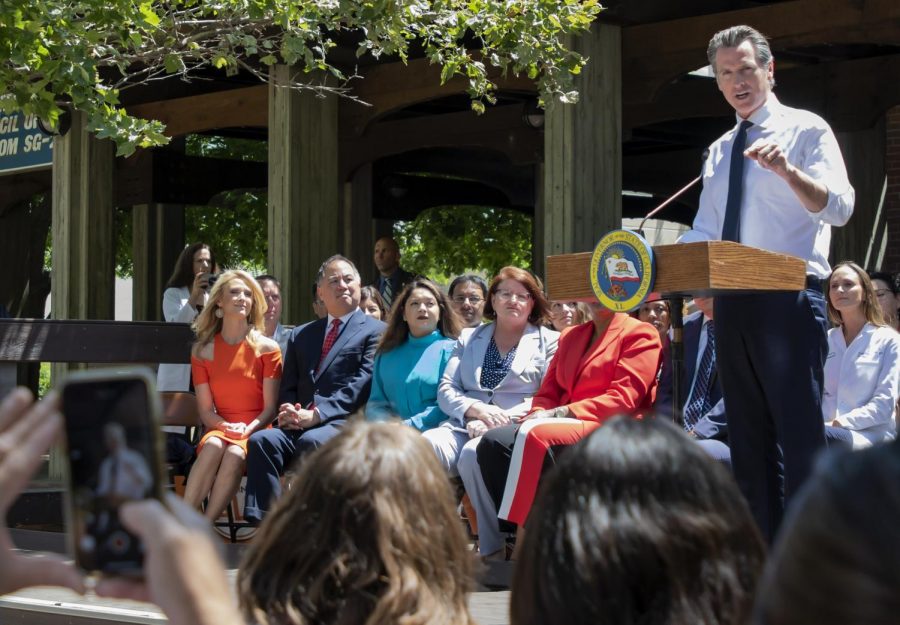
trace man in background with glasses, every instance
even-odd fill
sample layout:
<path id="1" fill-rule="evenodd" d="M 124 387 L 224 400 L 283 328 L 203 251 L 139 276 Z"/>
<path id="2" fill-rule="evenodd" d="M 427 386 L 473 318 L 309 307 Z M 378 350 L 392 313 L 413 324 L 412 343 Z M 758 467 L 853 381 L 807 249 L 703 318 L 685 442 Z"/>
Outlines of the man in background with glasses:
<path id="1" fill-rule="evenodd" d="M 448 292 L 454 309 L 461 319 L 465 327 L 475 328 L 483 323 L 483 313 L 488 290 L 486 283 L 481 277 L 473 274 L 457 276 L 450 284 Z"/>

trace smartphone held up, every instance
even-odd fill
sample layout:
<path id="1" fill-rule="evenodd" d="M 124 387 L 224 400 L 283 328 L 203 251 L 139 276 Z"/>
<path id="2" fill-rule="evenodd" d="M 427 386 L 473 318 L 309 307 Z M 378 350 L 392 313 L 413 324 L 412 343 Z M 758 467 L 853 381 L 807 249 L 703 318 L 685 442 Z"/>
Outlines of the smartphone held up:
<path id="1" fill-rule="evenodd" d="M 64 380 L 61 390 L 62 411 L 65 419 L 65 449 L 68 462 L 67 521 L 70 550 L 79 566 L 87 571 L 110 575 L 140 576 L 143 562 L 143 546 L 120 522 L 118 512 L 120 506 L 125 502 L 162 496 L 162 471 L 159 420 L 160 404 L 151 371 L 141 368 L 107 369 L 72 373 Z"/>

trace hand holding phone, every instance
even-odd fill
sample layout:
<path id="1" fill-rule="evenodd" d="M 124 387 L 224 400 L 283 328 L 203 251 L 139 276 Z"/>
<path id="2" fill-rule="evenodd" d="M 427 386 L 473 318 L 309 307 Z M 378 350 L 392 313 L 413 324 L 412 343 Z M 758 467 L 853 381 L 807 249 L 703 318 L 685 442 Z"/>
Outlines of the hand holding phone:
<path id="1" fill-rule="evenodd" d="M 78 565 L 86 571 L 115 575 L 141 576 L 144 545 L 123 526 L 118 514 L 121 504 L 132 501 L 161 498 L 161 448 L 158 422 L 160 412 L 159 401 L 150 372 L 145 369 L 130 369 L 125 371 L 99 370 L 72 373 L 63 382 L 61 393 L 65 424 L 69 482 L 67 511 L 70 548 Z"/>
<path id="2" fill-rule="evenodd" d="M 43 456 L 62 430 L 62 421 L 58 412 L 59 404 L 55 392 L 36 405 L 28 389 L 18 388 L 7 395 L 0 403 L 0 498 L 0 518 L 5 519 L 9 508 L 23 490 L 41 462 Z M 41 554 L 36 557 L 27 555 L 15 549 L 5 523 L 0 526 L 0 596 L 32 585 L 50 585 L 67 587 L 82 594 L 85 589 L 82 577 L 75 567 L 56 555 Z"/>

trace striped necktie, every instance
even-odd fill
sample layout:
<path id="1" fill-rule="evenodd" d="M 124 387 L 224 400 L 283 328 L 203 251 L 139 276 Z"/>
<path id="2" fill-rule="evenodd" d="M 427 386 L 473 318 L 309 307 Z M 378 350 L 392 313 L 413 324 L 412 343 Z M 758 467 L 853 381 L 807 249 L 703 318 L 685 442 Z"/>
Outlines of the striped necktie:
<path id="1" fill-rule="evenodd" d="M 694 383 L 690 402 L 685 408 L 683 414 L 684 427 L 688 431 L 692 430 L 701 417 L 707 413 L 712 407 L 710 396 L 710 389 L 716 362 L 715 353 L 715 339 L 713 322 L 709 321 L 706 325 L 707 329 L 707 340 Z"/>

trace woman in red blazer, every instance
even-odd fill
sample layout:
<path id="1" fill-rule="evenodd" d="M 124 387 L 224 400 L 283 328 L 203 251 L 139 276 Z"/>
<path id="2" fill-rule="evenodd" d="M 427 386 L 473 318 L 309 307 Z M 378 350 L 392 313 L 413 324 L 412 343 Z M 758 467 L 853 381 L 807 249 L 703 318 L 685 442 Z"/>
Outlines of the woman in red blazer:
<path id="1" fill-rule="evenodd" d="M 553 449 L 573 444 L 616 415 L 630 415 L 639 418 L 650 411 L 654 400 L 661 355 L 661 345 L 658 332 L 653 326 L 622 313 L 613 313 L 598 305 L 591 304 L 593 322 L 567 328 L 560 337 L 557 352 L 532 403 L 532 410 L 518 425 L 491 430 L 477 448 L 478 460 L 486 486 L 498 507 L 499 517 L 521 525 L 525 522 L 536 492 L 545 461 L 552 458 Z"/>

